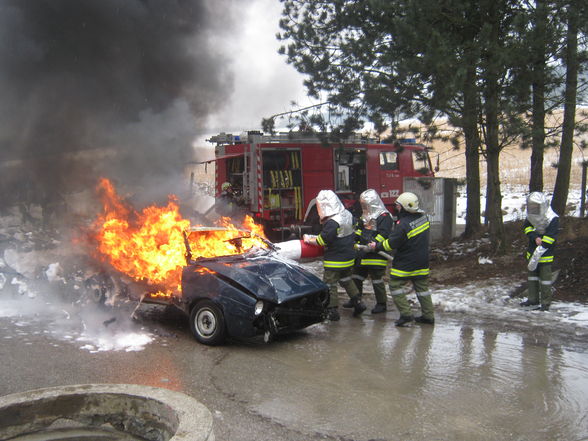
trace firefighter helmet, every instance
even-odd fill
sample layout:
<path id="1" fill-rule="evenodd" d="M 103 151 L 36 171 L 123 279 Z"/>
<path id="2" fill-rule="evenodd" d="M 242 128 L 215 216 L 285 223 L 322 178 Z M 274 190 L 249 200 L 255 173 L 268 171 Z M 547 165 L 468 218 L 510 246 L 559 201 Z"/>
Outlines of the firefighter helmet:
<path id="1" fill-rule="evenodd" d="M 543 192 L 531 192 L 527 198 L 527 218 L 540 234 L 544 234 L 545 230 L 553 219 L 557 215 L 550 206 L 550 202 Z"/>
<path id="2" fill-rule="evenodd" d="M 396 201 L 404 210 L 410 213 L 414 213 L 419 212 L 419 202 L 418 197 L 413 193 L 409 192 L 405 192 L 400 194 Z"/>
<path id="3" fill-rule="evenodd" d="M 337 195 L 331 190 L 320 190 L 316 198 L 316 203 L 319 217 L 322 223 L 328 218 L 340 213 L 344 211 L 345 208 Z"/>
<path id="4" fill-rule="evenodd" d="M 224 182 L 221 186 L 221 190 L 223 191 L 227 191 L 227 190 L 231 189 L 232 186 L 230 182 Z"/>
<path id="5" fill-rule="evenodd" d="M 366 224 L 373 222 L 381 215 L 388 212 L 383 202 L 376 191 L 373 189 L 368 189 L 361 193 L 359 200 L 362 208 L 362 221 Z"/>

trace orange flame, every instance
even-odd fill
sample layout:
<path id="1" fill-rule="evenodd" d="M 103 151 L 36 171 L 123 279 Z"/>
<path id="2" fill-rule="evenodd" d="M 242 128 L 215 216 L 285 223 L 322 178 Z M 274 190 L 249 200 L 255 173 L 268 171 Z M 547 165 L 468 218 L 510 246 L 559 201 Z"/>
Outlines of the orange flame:
<path id="1" fill-rule="evenodd" d="M 181 290 L 180 282 L 182 269 L 186 264 L 186 248 L 184 238 L 184 232 L 188 233 L 192 259 L 236 254 L 255 246 L 265 246 L 262 240 L 244 230 L 234 226 L 229 218 L 222 218 L 221 223 L 223 229 L 213 230 L 202 227 L 193 232 L 189 221 L 181 216 L 176 197 L 170 194 L 167 206 L 161 207 L 152 205 L 138 212 L 121 200 L 111 182 L 103 177 L 98 184 L 98 190 L 103 206 L 103 212 L 94 223 L 95 237 L 97 241 L 97 250 L 101 259 L 108 262 L 117 270 L 135 280 L 145 282 L 156 287 L 158 292 L 150 296 L 168 296 Z M 260 236 L 265 237 L 261 226 L 255 224 L 248 215 L 244 224 L 246 229 Z"/>

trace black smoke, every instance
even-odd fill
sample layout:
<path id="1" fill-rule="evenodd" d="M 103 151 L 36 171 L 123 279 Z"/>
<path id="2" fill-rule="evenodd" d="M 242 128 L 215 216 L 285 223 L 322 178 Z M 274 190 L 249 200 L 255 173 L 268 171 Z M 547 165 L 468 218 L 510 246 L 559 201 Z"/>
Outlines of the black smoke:
<path id="1" fill-rule="evenodd" d="M 223 52 L 211 42 L 215 36 L 231 28 L 223 11 L 229 0 L 0 0 L 0 166 L 3 206 L 16 202 L 50 203 L 70 192 L 94 186 L 99 176 L 106 176 L 145 195 L 155 188 L 150 197 L 157 197 L 174 190 L 168 183 L 181 180 L 182 162 L 190 158 L 192 141 L 202 128 L 208 114 L 219 107 L 231 92 L 232 76 L 224 69 L 225 61 Z"/>

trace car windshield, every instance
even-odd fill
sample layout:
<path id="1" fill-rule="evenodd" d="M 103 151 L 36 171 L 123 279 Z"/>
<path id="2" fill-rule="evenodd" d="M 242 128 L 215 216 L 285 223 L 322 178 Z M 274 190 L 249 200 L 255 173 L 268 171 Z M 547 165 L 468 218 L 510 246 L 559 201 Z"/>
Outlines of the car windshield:
<path id="1" fill-rule="evenodd" d="M 254 252 L 261 249 L 266 250 L 273 246 L 269 241 L 247 230 L 229 229 L 222 227 L 198 227 L 185 232 L 185 236 L 188 258 L 189 261 L 204 258 L 211 258 L 223 256 L 238 255 L 247 252 Z"/>

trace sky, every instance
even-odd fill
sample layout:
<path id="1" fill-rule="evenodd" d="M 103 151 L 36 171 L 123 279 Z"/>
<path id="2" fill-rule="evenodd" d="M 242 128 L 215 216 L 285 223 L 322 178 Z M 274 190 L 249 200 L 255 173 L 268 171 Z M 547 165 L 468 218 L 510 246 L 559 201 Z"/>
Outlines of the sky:
<path id="1" fill-rule="evenodd" d="M 278 24 L 283 4 L 277 0 L 252 0 L 248 2 L 236 0 L 241 7 L 232 10 L 235 30 L 219 36 L 219 44 L 228 56 L 229 67 L 233 73 L 233 92 L 221 110 L 211 115 L 206 125 L 208 133 L 198 137 L 195 142 L 195 146 L 213 146 L 204 140 L 211 135 L 223 132 L 230 133 L 238 133 L 249 130 L 260 130 L 262 118 L 289 110 L 291 101 L 304 105 L 309 103 L 304 91 L 302 75 L 297 72 L 294 67 L 286 63 L 286 57 L 277 53 L 281 43 L 275 36 L 279 29 Z"/>

